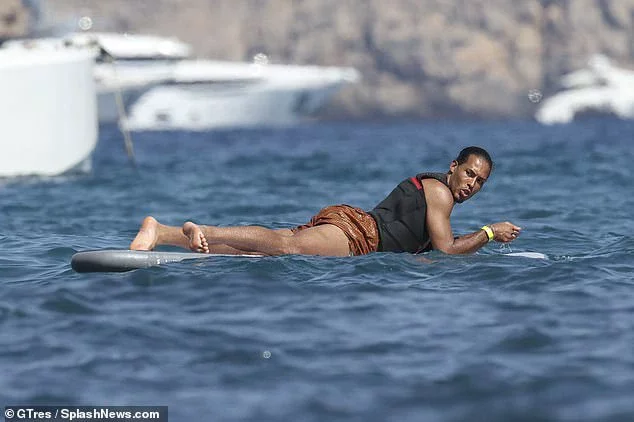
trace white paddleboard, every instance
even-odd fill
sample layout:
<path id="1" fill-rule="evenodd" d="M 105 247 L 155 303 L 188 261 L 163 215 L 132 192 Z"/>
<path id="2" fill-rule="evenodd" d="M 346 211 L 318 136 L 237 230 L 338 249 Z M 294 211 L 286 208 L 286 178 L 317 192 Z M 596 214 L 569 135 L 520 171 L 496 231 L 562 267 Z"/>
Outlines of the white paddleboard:
<path id="1" fill-rule="evenodd" d="M 108 250 L 96 250 L 79 252 L 74 254 L 71 259 L 71 267 L 76 271 L 81 273 L 90 272 L 121 272 L 179 262 L 187 260 L 196 260 L 217 257 L 247 257 L 252 258 L 261 257 L 261 255 L 235 255 L 207 254 L 191 252 L 136 251 L 130 250 L 106 249 Z"/>
<path id="2" fill-rule="evenodd" d="M 104 249 L 79 252 L 74 254 L 71 259 L 71 266 L 75 271 L 80 273 L 93 272 L 122 272 L 151 267 L 188 260 L 195 260 L 206 259 L 216 257 L 238 257 L 255 258 L 262 257 L 262 255 L 238 255 L 216 254 L 208 254 L 189 252 L 145 251 L 140 251 L 113 249 Z M 508 256 L 536 259 L 548 259 L 547 255 L 537 252 L 511 252 L 503 255 Z"/>

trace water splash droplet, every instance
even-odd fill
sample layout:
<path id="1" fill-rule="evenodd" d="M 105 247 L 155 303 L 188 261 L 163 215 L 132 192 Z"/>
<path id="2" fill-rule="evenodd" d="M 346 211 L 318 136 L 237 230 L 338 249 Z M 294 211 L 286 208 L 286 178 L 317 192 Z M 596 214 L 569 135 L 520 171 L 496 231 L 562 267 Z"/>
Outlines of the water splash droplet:
<path id="1" fill-rule="evenodd" d="M 78 24 L 78 25 L 81 30 L 87 31 L 91 29 L 93 25 L 93 23 L 92 19 L 88 16 L 84 16 L 79 19 Z"/>
<path id="2" fill-rule="evenodd" d="M 543 95 L 541 91 L 537 89 L 530 89 L 528 93 L 528 98 L 532 103 L 536 103 L 540 102 L 543 97 Z"/>

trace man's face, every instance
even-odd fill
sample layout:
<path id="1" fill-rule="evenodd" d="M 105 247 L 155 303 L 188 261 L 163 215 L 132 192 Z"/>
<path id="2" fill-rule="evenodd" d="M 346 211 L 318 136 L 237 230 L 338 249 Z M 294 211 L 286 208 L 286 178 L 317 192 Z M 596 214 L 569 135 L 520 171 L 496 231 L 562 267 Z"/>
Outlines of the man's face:
<path id="1" fill-rule="evenodd" d="M 459 165 L 455 160 L 451 163 L 450 168 L 451 174 L 449 182 L 449 186 L 456 203 L 461 203 L 473 196 L 481 189 L 489 176 L 491 169 L 487 161 L 480 157 L 472 154 L 468 157 L 467 161 Z"/>

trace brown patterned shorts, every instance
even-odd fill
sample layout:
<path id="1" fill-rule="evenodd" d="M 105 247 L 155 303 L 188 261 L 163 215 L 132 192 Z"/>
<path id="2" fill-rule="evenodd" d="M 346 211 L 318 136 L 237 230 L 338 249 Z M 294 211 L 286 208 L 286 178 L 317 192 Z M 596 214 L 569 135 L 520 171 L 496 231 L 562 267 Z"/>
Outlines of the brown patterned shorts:
<path id="1" fill-rule="evenodd" d="M 291 229 L 293 233 L 311 227 L 324 224 L 331 224 L 341 229 L 347 236 L 351 255 L 363 255 L 377 251 L 379 242 L 379 234 L 376 222 L 370 214 L 358 208 L 343 204 L 325 207 L 311 219 L 309 223 Z"/>

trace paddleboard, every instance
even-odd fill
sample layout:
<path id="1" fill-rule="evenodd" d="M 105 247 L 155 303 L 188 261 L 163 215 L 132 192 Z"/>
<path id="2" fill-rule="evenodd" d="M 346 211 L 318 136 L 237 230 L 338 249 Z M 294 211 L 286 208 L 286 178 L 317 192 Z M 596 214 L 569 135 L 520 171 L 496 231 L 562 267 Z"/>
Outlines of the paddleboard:
<path id="1" fill-rule="evenodd" d="M 189 252 L 147 251 L 140 251 L 113 249 L 105 249 L 103 250 L 94 250 L 79 252 L 74 254 L 71 259 L 71 266 L 75 271 L 80 273 L 97 272 L 122 272 L 180 262 L 188 260 L 196 260 L 207 259 L 215 257 L 238 257 L 255 258 L 262 257 L 262 255 L 242 255 L 208 254 Z M 508 256 L 536 259 L 548 259 L 547 255 L 537 252 L 511 252 L 503 255 Z"/>
<path id="2" fill-rule="evenodd" d="M 110 249 L 104 250 L 95 250 L 79 252 L 74 254 L 71 259 L 71 266 L 75 271 L 80 273 L 93 272 L 122 272 L 163 265 L 164 264 L 180 262 L 187 260 L 195 260 L 206 259 L 214 257 L 247 257 L 252 258 L 261 257 L 261 255 L 235 255 L 207 254 L 191 252 L 145 251 L 141 251 Z"/>

